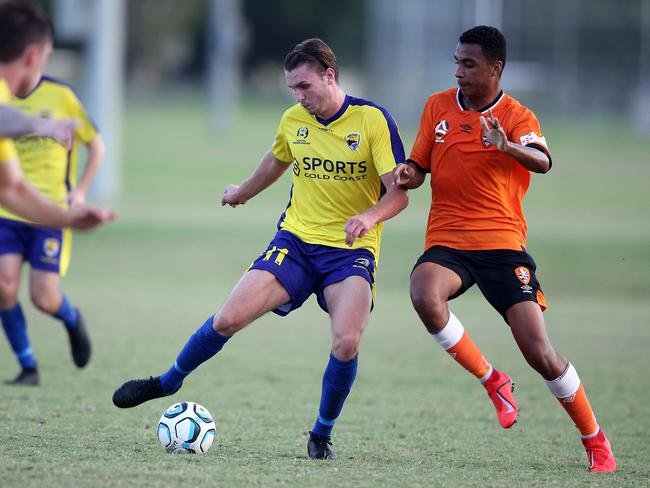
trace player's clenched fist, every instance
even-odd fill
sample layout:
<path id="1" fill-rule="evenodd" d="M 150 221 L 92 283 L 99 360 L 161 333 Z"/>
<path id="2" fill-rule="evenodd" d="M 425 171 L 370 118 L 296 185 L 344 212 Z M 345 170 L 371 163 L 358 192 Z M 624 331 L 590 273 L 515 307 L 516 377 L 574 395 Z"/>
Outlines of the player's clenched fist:
<path id="1" fill-rule="evenodd" d="M 231 184 L 225 188 L 221 201 L 221 206 L 228 205 L 235 208 L 239 205 L 246 203 L 246 200 L 240 197 L 240 186 Z"/>

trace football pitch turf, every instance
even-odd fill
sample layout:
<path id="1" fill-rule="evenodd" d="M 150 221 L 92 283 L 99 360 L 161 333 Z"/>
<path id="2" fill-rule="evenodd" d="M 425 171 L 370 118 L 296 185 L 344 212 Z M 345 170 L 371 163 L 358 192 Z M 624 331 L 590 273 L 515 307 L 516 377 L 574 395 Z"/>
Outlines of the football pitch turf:
<path id="1" fill-rule="evenodd" d="M 516 378 L 520 420 L 510 431 L 500 430 L 492 405 L 480 384 L 450 359 L 427 335 L 410 304 L 407 287 L 411 266 L 421 251 L 429 194 L 427 186 L 411 194 L 411 207 L 385 226 L 375 308 L 362 342 L 357 380 L 334 431 L 335 462 L 315 462 L 306 458 L 306 441 L 318 408 L 322 374 L 330 350 L 329 320 L 312 299 L 285 319 L 269 314 L 235 337 L 218 356 L 190 375 L 180 393 L 126 411 L 111 404 L 112 391 L 126 379 L 158 374 L 167 369 L 190 334 L 221 305 L 235 282 L 271 238 L 288 198 L 289 173 L 266 192 L 236 210 L 217 205 L 225 184 L 242 182 L 271 143 L 282 107 L 244 108 L 231 135 L 209 139 L 199 104 L 130 107 L 125 128 L 124 196 L 117 208 L 120 220 L 94 233 L 76 236 L 72 267 L 63 287 L 73 302 L 84 310 L 95 352 L 86 370 L 76 370 L 69 355 L 65 331 L 57 322 L 34 311 L 23 283 L 21 297 L 43 382 L 39 388 L 1 386 L 0 477 L 1 487 L 50 486 L 599 486 L 650 486 L 649 304 L 650 224 L 648 194 L 650 144 L 610 125 L 542 121 L 554 158 L 554 168 L 547 176 L 534 175 L 525 206 L 529 224 L 529 251 L 534 255 L 549 307 L 545 315 L 552 342 L 576 365 L 601 425 L 611 440 L 620 468 L 614 475 L 587 475 L 587 459 L 574 426 L 537 374 L 526 365 L 505 324 L 474 289 L 451 305 L 492 364 Z M 205 405 L 215 417 L 218 433 L 212 449 L 204 456 L 170 456 L 156 441 L 156 423 L 166 406 L 186 399 Z M 0 345 L 2 379 L 13 377 L 19 369 L 5 340 Z M 414 134 L 405 130 L 405 145 L 409 151 Z"/>

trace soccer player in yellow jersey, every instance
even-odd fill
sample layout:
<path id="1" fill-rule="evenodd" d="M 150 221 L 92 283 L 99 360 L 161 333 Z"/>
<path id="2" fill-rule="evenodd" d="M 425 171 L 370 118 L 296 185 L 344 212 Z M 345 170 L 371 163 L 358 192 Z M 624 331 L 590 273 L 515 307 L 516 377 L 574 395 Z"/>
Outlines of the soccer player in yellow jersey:
<path id="1" fill-rule="evenodd" d="M 0 207 L 0 278 L 3 284 L 0 288 L 0 318 L 22 369 L 18 376 L 8 383 L 36 385 L 40 382 L 35 359 L 28 340 L 25 320 L 18 297 L 22 265 L 27 261 L 31 267 L 29 280 L 31 300 L 38 309 L 60 320 L 65 326 L 68 333 L 74 362 L 79 367 L 84 367 L 89 361 L 91 349 L 82 315 L 60 291 L 60 275 L 64 275 L 69 263 L 71 247 L 71 231 L 38 226 Z M 18 138 L 15 143 L 24 177 L 52 201 L 64 207 L 81 204 L 103 157 L 104 148 L 102 140 L 73 90 L 63 83 L 53 78 L 43 76 L 32 85 L 27 85 L 13 98 L 12 105 L 28 114 L 57 119 L 74 119 L 78 121 L 72 146 L 68 149 L 52 139 L 30 136 Z M 87 158 L 80 184 L 76 186 L 76 171 L 79 141 L 87 146 Z"/>
<path id="2" fill-rule="evenodd" d="M 284 112 L 273 144 L 250 177 L 240 185 L 227 185 L 222 198 L 222 205 L 237 206 L 243 204 L 275 182 L 286 170 L 291 169 L 293 180 L 288 206 L 278 221 L 278 233 L 240 280 L 220 310 L 206 321 L 189 340 L 170 369 L 159 377 L 129 381 L 115 391 L 113 403 L 120 408 L 132 407 L 151 399 L 173 394 L 180 388 L 185 377 L 199 365 L 219 352 L 230 337 L 269 311 L 285 315 L 301 306 L 312 293 L 316 294 L 319 305 L 331 316 L 332 350 L 323 376 L 320 408 L 308 442 L 308 456 L 314 459 L 335 459 L 331 446 L 331 431 L 356 376 L 359 343 L 372 306 L 374 281 L 383 221 L 393 217 L 408 205 L 407 192 L 393 183 L 393 171 L 404 159 L 403 145 L 394 120 L 386 110 L 370 102 L 346 95 L 339 85 L 336 58 L 331 49 L 320 39 L 309 39 L 300 43 L 286 56 L 284 64 L 286 80 L 298 103 Z"/>
<path id="3" fill-rule="evenodd" d="M 48 200 L 23 178 L 12 137 L 33 133 L 46 137 L 50 137 L 66 143 L 71 135 L 70 121 L 57 122 L 26 117 L 6 106 L 12 94 L 37 81 L 52 50 L 52 27 L 50 21 L 38 8 L 27 2 L 3 1 L 0 5 L 0 206 L 34 222 L 53 227 L 72 227 L 78 229 L 89 229 L 112 219 L 114 215 L 108 211 L 80 205 L 65 210 Z"/>

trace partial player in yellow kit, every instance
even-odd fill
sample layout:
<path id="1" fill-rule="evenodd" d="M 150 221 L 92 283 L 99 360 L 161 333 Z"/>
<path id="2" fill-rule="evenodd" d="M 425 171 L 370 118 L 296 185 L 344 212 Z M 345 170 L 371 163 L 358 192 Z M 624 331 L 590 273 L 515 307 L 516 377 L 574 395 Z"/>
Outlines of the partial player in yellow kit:
<path id="1" fill-rule="evenodd" d="M 60 228 L 90 229 L 115 217 L 111 212 L 92 208 L 80 203 L 66 210 L 64 204 L 55 203 L 41 193 L 23 177 L 15 144 L 11 139 L 29 134 L 43 147 L 48 146 L 52 148 L 40 164 L 61 165 L 61 159 L 50 159 L 51 154 L 58 153 L 65 164 L 72 141 L 74 124 L 69 118 L 58 120 L 28 116 L 8 105 L 12 94 L 27 95 L 39 84 L 42 71 L 52 50 L 52 27 L 49 19 L 35 6 L 27 2 L 5 1 L 0 4 L 0 206 L 14 213 L 4 215 L 13 217 L 3 221 L 9 224 L 0 229 L 0 245 L 3 251 L 0 260 L 0 319 L 11 346 L 23 368 L 22 372 L 12 383 L 37 384 L 39 380 L 26 332 L 26 326 L 20 305 L 12 299 L 12 273 L 16 273 L 25 257 L 36 255 L 39 248 L 44 259 L 41 264 L 53 264 L 60 254 L 62 241 L 42 232 L 61 232 Z M 62 299 L 58 305 L 55 299 L 49 307 L 59 306 L 54 313 L 71 326 L 69 330 L 76 364 L 85 364 L 90 351 L 87 337 L 72 307 L 64 308 Z M 19 218 L 50 227 L 49 229 L 19 222 Z M 25 225 L 18 231 L 14 225 Z"/>
<path id="2" fill-rule="evenodd" d="M 18 298 L 22 265 L 27 261 L 30 265 L 29 287 L 32 301 L 38 309 L 60 320 L 68 331 L 73 359 L 77 367 L 84 367 L 90 359 L 90 343 L 82 316 L 60 290 L 60 276 L 65 275 L 70 262 L 72 230 L 44 227 L 33 223 L 0 207 L 0 275 L 4 283 L 0 290 L 0 311 L 4 327 L 9 338 L 20 330 L 22 338 L 20 350 L 15 352 L 22 369 L 19 375 L 9 383 L 18 384 L 38 384 L 39 377 L 33 352 L 29 346 L 25 321 Z M 64 83 L 51 77 L 43 76 L 32 86 L 25 87 L 25 92 L 16 94 L 11 105 L 29 115 L 53 119 L 73 119 L 77 121 L 72 145 L 68 149 L 53 139 L 34 136 L 22 136 L 15 141 L 21 168 L 26 179 L 53 202 L 64 208 L 83 204 L 88 189 L 103 157 L 104 149 L 102 140 L 74 91 Z M 87 146 L 87 158 L 80 185 L 76 185 L 77 162 L 80 142 Z"/>

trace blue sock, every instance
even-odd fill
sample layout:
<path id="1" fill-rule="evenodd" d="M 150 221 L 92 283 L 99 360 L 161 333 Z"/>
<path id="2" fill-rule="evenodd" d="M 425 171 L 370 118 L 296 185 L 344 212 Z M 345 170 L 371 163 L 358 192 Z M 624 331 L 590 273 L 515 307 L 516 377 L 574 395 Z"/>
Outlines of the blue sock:
<path id="1" fill-rule="evenodd" d="M 184 378 L 188 375 L 201 364 L 209 359 L 219 352 L 230 337 L 224 336 L 215 331 L 212 327 L 213 317 L 210 317 L 190 338 L 178 356 L 173 366 L 166 372 L 160 376 L 163 392 L 168 393 L 177 390 L 183 382 Z"/>
<path id="2" fill-rule="evenodd" d="M 27 333 L 27 324 L 19 302 L 13 308 L 4 311 L 0 311 L 0 317 L 5 333 L 14 352 L 22 368 L 29 369 L 36 369 L 36 364 L 29 341 Z"/>
<path id="3" fill-rule="evenodd" d="M 348 361 L 341 361 L 336 358 L 331 353 L 329 361 L 324 373 L 322 385 L 322 392 L 318 418 L 311 432 L 322 437 L 330 438 L 333 426 L 342 409 L 356 376 L 358 361 L 358 354 L 352 359 Z"/>
<path id="4" fill-rule="evenodd" d="M 62 321 L 67 329 L 75 329 L 78 325 L 78 317 L 77 310 L 73 308 L 68 299 L 66 295 L 62 295 L 62 302 L 59 310 L 54 313 L 53 317 L 57 318 Z"/>

